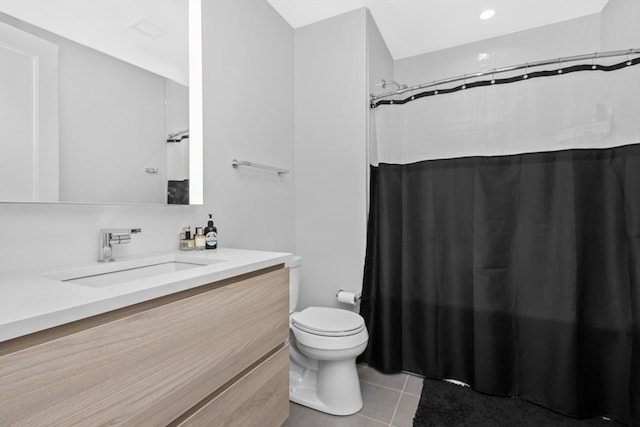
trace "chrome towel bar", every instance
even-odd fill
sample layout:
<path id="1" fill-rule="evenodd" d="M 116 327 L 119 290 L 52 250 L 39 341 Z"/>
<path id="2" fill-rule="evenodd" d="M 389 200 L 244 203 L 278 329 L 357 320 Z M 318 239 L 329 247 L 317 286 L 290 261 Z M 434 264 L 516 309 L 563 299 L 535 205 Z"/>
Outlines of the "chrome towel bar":
<path id="1" fill-rule="evenodd" d="M 253 167 L 270 171 L 275 172 L 279 175 L 288 174 L 289 170 L 279 168 L 275 167 L 252 162 L 233 159 L 231 164 L 233 168 L 238 168 L 238 166 L 246 166 Z"/>

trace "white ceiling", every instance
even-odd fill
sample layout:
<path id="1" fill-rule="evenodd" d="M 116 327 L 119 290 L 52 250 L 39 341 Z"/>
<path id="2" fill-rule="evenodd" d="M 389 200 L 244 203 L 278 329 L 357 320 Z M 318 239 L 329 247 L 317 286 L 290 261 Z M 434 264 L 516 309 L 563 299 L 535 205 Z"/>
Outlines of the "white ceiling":
<path id="1" fill-rule="evenodd" d="M 399 59 L 515 32 L 600 12 L 609 0 L 267 0 L 289 23 L 292 27 L 296 28 L 363 7 L 369 8 L 394 59 Z M 485 21 L 479 19 L 480 13 L 487 9 L 493 9 L 497 12 L 494 17 Z"/>
<path id="2" fill-rule="evenodd" d="M 591 14 L 600 12 L 608 0 L 267 0 L 292 26 L 296 28 L 363 7 L 369 8 L 394 59 L 399 59 Z M 51 31 L 179 82 L 186 84 L 188 71 L 187 0 L 0 0 L 0 11 Z M 128 25 L 143 18 L 167 32 L 155 40 L 134 32 Z M 497 12 L 492 19 L 485 21 L 479 19 L 480 13 L 489 7 Z"/>

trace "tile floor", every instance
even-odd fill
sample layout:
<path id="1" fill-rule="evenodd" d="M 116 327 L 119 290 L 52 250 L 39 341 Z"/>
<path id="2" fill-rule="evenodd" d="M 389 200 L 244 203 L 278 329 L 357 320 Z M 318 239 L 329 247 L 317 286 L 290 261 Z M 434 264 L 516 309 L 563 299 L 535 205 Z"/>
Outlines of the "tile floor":
<path id="1" fill-rule="evenodd" d="M 379 426 L 406 427 L 411 427 L 421 394 L 423 379 L 419 377 L 404 373 L 389 375 L 382 374 L 364 364 L 359 364 L 358 368 L 364 404 L 362 410 L 356 414 L 344 417 L 333 416 L 290 402 L 290 416 L 282 427 L 375 427 Z"/>

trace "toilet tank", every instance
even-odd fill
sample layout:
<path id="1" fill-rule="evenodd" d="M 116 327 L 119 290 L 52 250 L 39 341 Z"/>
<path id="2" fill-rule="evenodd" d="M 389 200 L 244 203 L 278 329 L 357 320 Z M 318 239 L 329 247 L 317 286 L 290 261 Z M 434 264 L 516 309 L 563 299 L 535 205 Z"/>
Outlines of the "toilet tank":
<path id="1" fill-rule="evenodd" d="M 290 305 L 289 312 L 290 314 L 294 312 L 296 308 L 298 303 L 300 284 L 300 269 L 302 257 L 298 256 L 293 256 L 292 261 L 291 261 L 285 265 L 289 268 L 289 280 L 290 290 L 289 299 Z"/>

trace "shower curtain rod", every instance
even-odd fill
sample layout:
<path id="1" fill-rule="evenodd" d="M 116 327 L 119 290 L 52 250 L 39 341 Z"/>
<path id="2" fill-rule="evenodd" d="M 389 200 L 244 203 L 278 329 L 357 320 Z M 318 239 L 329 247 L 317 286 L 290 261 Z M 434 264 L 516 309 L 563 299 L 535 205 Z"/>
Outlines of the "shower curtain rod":
<path id="1" fill-rule="evenodd" d="M 378 105 L 377 101 L 381 99 L 405 93 L 436 86 L 460 81 L 464 81 L 488 75 L 493 75 L 501 73 L 553 64 L 561 64 L 567 62 L 571 62 L 587 60 L 595 60 L 601 58 L 640 54 L 640 48 L 631 48 L 633 49 L 614 51 L 598 52 L 580 55 L 563 57 L 539 61 L 504 67 L 496 68 L 486 71 L 462 75 L 450 78 L 443 79 L 410 87 L 401 87 L 396 90 L 378 95 L 370 94 L 370 102 L 372 109 Z M 594 70 L 597 64 L 591 64 Z M 558 73 L 562 73 L 562 69 L 558 68 Z M 631 65 L 631 61 L 627 61 L 627 65 Z M 387 103 L 393 103 L 392 100 Z"/>

